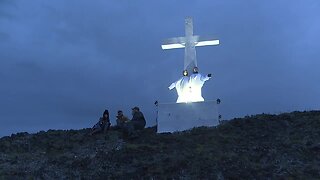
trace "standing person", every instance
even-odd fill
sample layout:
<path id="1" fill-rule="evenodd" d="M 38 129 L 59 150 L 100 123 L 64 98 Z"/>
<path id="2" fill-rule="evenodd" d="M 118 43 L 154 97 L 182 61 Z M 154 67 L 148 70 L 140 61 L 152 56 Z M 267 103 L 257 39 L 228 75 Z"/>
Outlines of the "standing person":
<path id="1" fill-rule="evenodd" d="M 178 96 L 177 103 L 188 102 L 189 96 L 190 98 L 189 91 L 189 75 L 187 70 L 184 70 L 183 73 L 183 77 L 182 77 L 178 80 L 170 85 L 168 88 L 171 90 L 175 88 L 177 88 L 176 89 Z"/>
<path id="2" fill-rule="evenodd" d="M 98 133 L 103 132 L 108 130 L 111 124 L 110 121 L 109 117 L 109 113 L 108 110 L 106 110 L 103 112 L 103 116 L 99 119 L 98 123 L 97 123 L 92 127 L 90 135 L 92 135 Z"/>
<path id="3" fill-rule="evenodd" d="M 204 97 L 203 99 L 202 94 L 201 90 L 205 82 L 211 78 L 213 76 L 210 74 L 206 75 L 206 76 L 199 73 L 199 71 L 197 67 L 194 67 L 193 72 L 193 73 L 190 77 L 189 83 L 190 87 L 190 102 L 200 102 L 204 101 Z"/>
<path id="4" fill-rule="evenodd" d="M 123 111 L 119 110 L 116 117 L 117 117 L 116 122 L 117 123 L 116 128 L 119 129 L 123 129 L 125 125 L 125 123 L 129 122 L 129 120 L 125 115 L 124 117 Z"/>

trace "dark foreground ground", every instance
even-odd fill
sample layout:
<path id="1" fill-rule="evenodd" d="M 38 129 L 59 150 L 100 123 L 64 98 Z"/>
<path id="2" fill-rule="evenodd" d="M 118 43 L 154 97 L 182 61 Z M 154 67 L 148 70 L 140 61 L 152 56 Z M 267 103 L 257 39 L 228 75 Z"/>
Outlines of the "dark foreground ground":
<path id="1" fill-rule="evenodd" d="M 180 133 L 166 134 L 156 134 L 154 128 L 149 128 L 141 132 L 139 137 L 135 139 L 127 139 L 120 133 L 113 130 L 106 134 L 101 134 L 93 137 L 85 136 L 89 129 L 77 130 L 51 130 L 35 134 L 21 133 L 0 139 L 0 179 L 108 179 L 231 179 L 320 179 L 320 111 L 312 111 L 310 112 L 296 112 L 278 115 L 259 115 L 228 121 L 214 128 L 199 128 Z"/>

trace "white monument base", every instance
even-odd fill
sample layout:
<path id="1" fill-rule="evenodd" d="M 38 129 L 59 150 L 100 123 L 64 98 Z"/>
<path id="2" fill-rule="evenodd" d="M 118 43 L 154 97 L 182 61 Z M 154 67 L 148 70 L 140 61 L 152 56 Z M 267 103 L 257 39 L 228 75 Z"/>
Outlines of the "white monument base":
<path id="1" fill-rule="evenodd" d="M 215 126 L 219 124 L 219 117 L 218 108 L 219 104 L 215 101 L 203 101 L 205 102 L 181 103 L 170 103 L 158 104 L 157 130 L 158 133 L 171 132 L 182 131 L 190 129 L 195 127 L 206 126 Z"/>

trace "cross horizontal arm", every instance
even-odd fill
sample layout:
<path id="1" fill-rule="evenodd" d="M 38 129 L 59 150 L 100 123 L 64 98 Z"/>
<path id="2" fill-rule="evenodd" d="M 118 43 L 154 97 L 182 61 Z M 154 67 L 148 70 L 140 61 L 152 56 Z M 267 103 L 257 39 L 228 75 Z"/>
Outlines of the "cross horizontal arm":
<path id="1" fill-rule="evenodd" d="M 177 38 L 173 38 L 167 39 L 165 40 L 162 45 L 162 49 L 169 49 L 182 48 L 186 47 L 184 46 L 185 44 L 185 37 L 175 37 Z"/>
<path id="2" fill-rule="evenodd" d="M 199 47 L 200 46 L 216 45 L 219 45 L 219 40 L 207 40 L 205 41 L 201 41 L 197 42 L 195 46 Z"/>
<path id="3" fill-rule="evenodd" d="M 169 45 L 164 45 L 160 46 L 162 47 L 162 49 L 166 50 L 167 49 L 171 49 L 184 48 L 185 46 L 181 44 L 167 44 Z"/>

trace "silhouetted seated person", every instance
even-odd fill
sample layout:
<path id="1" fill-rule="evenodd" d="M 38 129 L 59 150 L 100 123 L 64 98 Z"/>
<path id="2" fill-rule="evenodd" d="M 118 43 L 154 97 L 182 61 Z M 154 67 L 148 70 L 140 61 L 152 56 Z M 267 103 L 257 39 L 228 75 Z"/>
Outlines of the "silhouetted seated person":
<path id="1" fill-rule="evenodd" d="M 119 110 L 117 116 L 115 117 L 117 117 L 116 121 L 117 125 L 116 124 L 116 129 L 123 129 L 125 127 L 125 123 L 129 122 L 129 120 L 125 115 L 124 117 L 123 111 Z"/>
<path id="2" fill-rule="evenodd" d="M 102 117 L 99 119 L 98 123 L 95 124 L 92 128 L 90 134 L 91 135 L 103 132 L 106 132 L 109 128 L 111 124 L 110 121 L 109 117 L 109 113 L 108 110 L 105 110 Z"/>
<path id="3" fill-rule="evenodd" d="M 143 114 L 138 107 L 134 107 L 133 109 L 132 107 L 132 113 L 133 117 L 132 118 L 129 122 L 125 123 L 124 129 L 125 133 L 126 133 L 130 136 L 134 135 L 137 130 L 143 130 L 146 124 L 146 121 Z"/>

